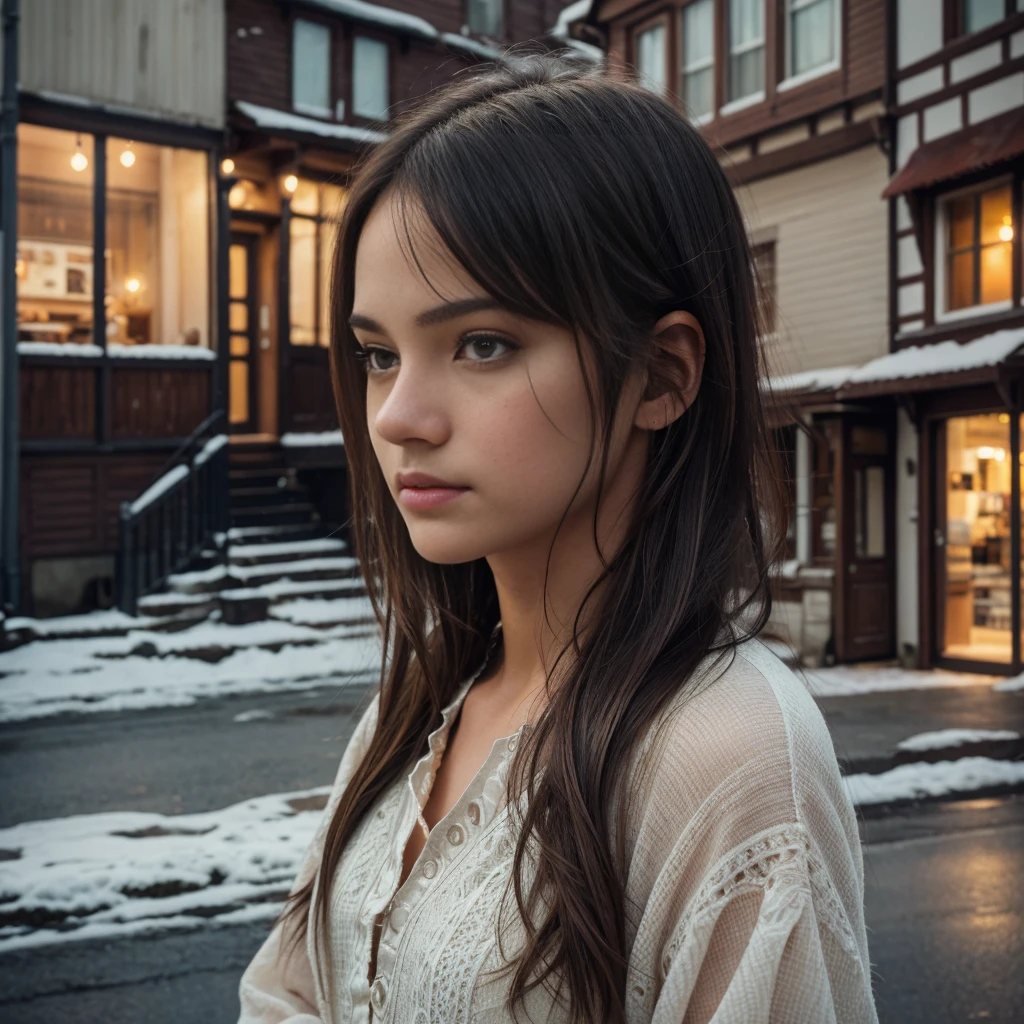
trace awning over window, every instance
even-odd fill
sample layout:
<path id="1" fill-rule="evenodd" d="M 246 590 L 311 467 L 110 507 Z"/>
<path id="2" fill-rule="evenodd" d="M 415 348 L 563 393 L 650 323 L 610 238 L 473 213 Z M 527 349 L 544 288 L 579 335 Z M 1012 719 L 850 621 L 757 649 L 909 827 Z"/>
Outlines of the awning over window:
<path id="1" fill-rule="evenodd" d="M 925 144 L 916 149 L 903 169 L 897 173 L 882 194 L 883 198 L 888 198 L 958 178 L 971 172 L 991 166 L 1024 154 L 1024 108 L 995 117 L 963 130 Z"/>

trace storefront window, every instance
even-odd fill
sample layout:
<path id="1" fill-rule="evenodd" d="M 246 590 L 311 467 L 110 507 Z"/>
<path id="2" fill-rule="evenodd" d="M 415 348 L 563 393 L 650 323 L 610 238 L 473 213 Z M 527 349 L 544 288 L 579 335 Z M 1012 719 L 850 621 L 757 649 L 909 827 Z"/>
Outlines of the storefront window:
<path id="1" fill-rule="evenodd" d="M 17 303 L 17 334 L 18 342 L 89 343 L 93 341 L 93 199 L 94 165 L 92 136 L 21 123 L 17 126 L 18 230 L 16 273 Z"/>
<path id="2" fill-rule="evenodd" d="M 1010 415 L 1003 413 L 950 418 L 946 425 L 946 518 L 944 538 L 945 578 L 945 608 L 942 652 L 946 657 L 1005 663 L 1012 660 L 1010 530 L 1009 515 L 1011 495 Z"/>
<path id="3" fill-rule="evenodd" d="M 946 203 L 946 310 L 951 311 L 1005 301 L 1011 298 L 1012 243 L 1014 233 L 1010 184 L 956 198 Z"/>
<path id="4" fill-rule="evenodd" d="M 331 268 L 338 224 L 344 205 L 346 191 L 339 186 L 300 179 L 291 202 L 289 273 L 290 317 L 290 340 L 293 345 L 329 346 L 329 316 L 331 285 Z"/>
<path id="5" fill-rule="evenodd" d="M 164 344 L 209 347 L 209 225 L 207 156 L 204 152 L 169 148 L 112 138 L 107 141 L 107 255 L 106 292 L 107 342 L 128 345 Z"/>

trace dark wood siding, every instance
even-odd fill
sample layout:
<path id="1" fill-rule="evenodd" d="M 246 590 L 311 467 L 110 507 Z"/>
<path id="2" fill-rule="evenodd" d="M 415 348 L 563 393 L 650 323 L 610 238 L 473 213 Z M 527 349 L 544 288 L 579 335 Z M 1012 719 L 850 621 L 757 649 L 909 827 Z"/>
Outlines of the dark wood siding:
<path id="1" fill-rule="evenodd" d="M 205 366 L 195 369 L 116 368 L 112 374 L 112 435 L 115 440 L 187 437 L 211 412 L 210 380 L 212 371 Z"/>
<path id="2" fill-rule="evenodd" d="M 20 429 L 22 440 L 89 440 L 95 436 L 96 369 L 92 367 L 45 366 L 25 366 L 20 367 Z"/>

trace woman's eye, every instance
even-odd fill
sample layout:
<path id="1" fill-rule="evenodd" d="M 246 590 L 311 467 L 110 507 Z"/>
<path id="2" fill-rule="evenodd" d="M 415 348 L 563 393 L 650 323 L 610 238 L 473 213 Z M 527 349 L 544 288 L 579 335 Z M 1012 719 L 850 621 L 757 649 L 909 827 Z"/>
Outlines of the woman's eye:
<path id="1" fill-rule="evenodd" d="M 509 342 L 495 335 L 474 335 L 463 340 L 459 347 L 459 351 L 471 353 L 470 360 L 479 362 L 496 361 L 494 357 L 504 355 L 506 351 L 510 351 L 515 347 Z"/>
<path id="2" fill-rule="evenodd" d="M 367 346 L 357 353 L 357 357 L 364 361 L 371 371 L 383 372 L 392 368 L 396 364 L 387 360 L 397 358 L 396 354 L 386 349 Z"/>

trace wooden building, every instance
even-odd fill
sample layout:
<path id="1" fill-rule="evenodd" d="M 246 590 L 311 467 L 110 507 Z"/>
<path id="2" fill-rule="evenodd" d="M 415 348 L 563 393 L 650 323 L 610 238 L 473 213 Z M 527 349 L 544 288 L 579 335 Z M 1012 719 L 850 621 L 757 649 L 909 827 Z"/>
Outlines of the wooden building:
<path id="1" fill-rule="evenodd" d="M 552 33 L 563 5 L 556 0 L 401 0 L 386 5 L 354 0 L 95 0 L 24 0 L 21 4 L 17 152 L 16 315 L 9 320 L 20 362 L 16 502 L 8 489 L 4 517 L 17 517 L 18 552 L 4 564 L 6 606 L 40 616 L 109 604 L 118 597 L 118 554 L 124 543 L 123 503 L 161 492 L 153 481 L 193 457 L 220 431 L 230 434 L 231 477 L 286 488 L 264 507 L 246 494 L 245 523 L 293 521 L 297 515 L 336 524 L 345 518 L 344 459 L 328 374 L 328 274 L 336 228 L 355 160 L 387 135 L 389 118 L 451 76 L 521 40 L 576 48 L 594 59 L 600 52 Z M 137 578 L 133 597 L 185 560 L 200 538 L 152 542 L 178 553 L 147 552 L 163 568 Z"/>

